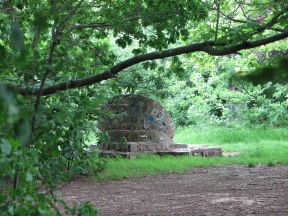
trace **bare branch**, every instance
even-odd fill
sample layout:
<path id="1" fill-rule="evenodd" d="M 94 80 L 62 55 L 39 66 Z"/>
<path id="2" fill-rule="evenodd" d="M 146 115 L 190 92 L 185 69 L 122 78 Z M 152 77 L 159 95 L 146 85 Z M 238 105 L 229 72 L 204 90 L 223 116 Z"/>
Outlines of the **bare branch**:
<path id="1" fill-rule="evenodd" d="M 220 12 L 220 0 L 215 0 L 215 4 L 217 9 L 217 13 L 216 26 L 215 37 L 215 41 L 217 41 L 218 33 L 219 26 Z"/>
<path id="2" fill-rule="evenodd" d="M 117 25 L 122 24 L 128 23 L 128 25 L 132 25 L 129 22 L 146 19 L 150 19 L 152 17 L 163 17 L 163 20 L 166 19 L 173 17 L 176 15 L 179 15 L 179 11 L 175 10 L 176 11 L 171 11 L 163 13 L 155 13 L 145 14 L 145 16 L 137 13 L 130 14 L 130 15 L 125 17 L 119 18 L 118 22 L 117 20 Z M 87 28 L 96 29 L 105 29 L 109 28 L 114 27 L 112 23 L 104 22 L 91 22 L 93 23 L 88 23 L 76 24 L 72 25 L 64 34 L 66 34 L 76 29 L 83 29 Z"/>
<path id="3" fill-rule="evenodd" d="M 219 16 L 218 13 L 227 19 L 238 23 L 249 24 L 249 22 L 255 23 L 256 25 L 257 21 L 258 20 L 254 20 L 248 17 L 245 13 L 242 6 L 240 5 L 245 5 L 245 3 L 243 2 L 238 2 L 239 4 L 235 11 L 228 15 L 221 11 L 217 4 L 217 0 L 215 0 L 215 2 L 216 8 L 213 7 L 203 3 L 207 8 L 211 10 L 215 10 L 217 13 L 217 20 Z M 268 30 L 272 30 L 278 32 L 284 32 L 287 30 L 279 28 L 276 28 L 272 27 L 280 21 L 278 20 L 282 20 L 287 19 L 288 15 L 286 15 L 284 14 L 288 12 L 288 7 L 284 7 L 283 10 L 278 13 L 273 17 L 272 16 L 271 20 L 264 24 L 265 25 L 260 26 L 254 30 L 250 31 L 256 33 L 262 32 L 268 29 Z M 243 14 L 246 19 L 247 20 L 243 20 L 234 18 L 232 14 L 237 11 L 239 7 L 240 7 Z M 216 27 L 216 32 L 217 30 L 217 25 Z"/>
<path id="4" fill-rule="evenodd" d="M 69 14 L 65 17 L 64 18 L 58 25 L 56 29 L 61 29 L 69 20 L 70 19 L 72 18 L 75 13 L 81 5 L 82 4 L 84 0 L 83 0 L 79 1 L 79 2 Z"/>
<path id="5" fill-rule="evenodd" d="M 53 26 L 51 30 L 51 43 L 49 51 L 46 62 L 48 66 L 52 66 L 51 65 L 53 61 L 54 52 L 58 43 L 59 43 L 58 37 L 59 31 L 69 20 L 73 16 L 84 0 L 81 0 L 67 16 L 56 26 Z M 31 127 L 31 134 L 30 139 L 28 143 L 30 143 L 33 139 L 35 135 L 36 123 L 36 113 L 38 112 L 40 105 L 40 101 L 43 89 L 48 76 L 51 72 L 51 71 L 50 67 L 48 67 L 47 68 L 41 80 L 40 87 L 37 92 L 36 95 L 36 99 L 34 105 L 34 112 L 32 116 Z M 55 4 L 52 1 L 52 3 L 53 8 Z M 34 48 L 33 46 L 34 44 L 31 46 Z"/>
<path id="6" fill-rule="evenodd" d="M 284 16 L 283 15 L 288 11 L 288 7 L 287 6 L 284 10 L 277 14 L 268 22 L 262 26 L 256 29 L 255 28 L 255 32 L 262 32 L 267 29 L 273 27 L 279 20 L 280 19 L 286 19 L 288 16 L 288 15 Z"/>

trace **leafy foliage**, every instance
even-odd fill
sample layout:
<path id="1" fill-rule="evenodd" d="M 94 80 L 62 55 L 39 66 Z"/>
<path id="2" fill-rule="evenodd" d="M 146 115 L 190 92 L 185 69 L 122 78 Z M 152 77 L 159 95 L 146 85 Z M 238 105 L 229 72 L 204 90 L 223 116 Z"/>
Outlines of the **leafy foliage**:
<path id="1" fill-rule="evenodd" d="M 287 71 L 288 65 L 288 57 L 282 57 L 282 56 L 277 58 L 272 61 L 271 60 L 267 63 L 258 68 L 252 73 L 247 74 L 244 78 L 254 83 L 255 84 L 261 84 L 269 82 L 286 84 L 288 81 L 288 75 Z"/>
<path id="2" fill-rule="evenodd" d="M 57 185 L 63 181 L 69 180 L 72 175 L 79 174 L 86 175 L 99 172 L 103 167 L 103 162 L 93 153 L 89 153 L 84 150 L 85 144 L 83 141 L 83 126 L 81 130 L 72 124 L 64 124 L 56 121 L 64 118 L 53 118 L 56 122 L 52 124 L 44 124 L 39 127 L 38 132 L 42 136 L 37 138 L 34 144 L 27 148 L 27 141 L 31 134 L 29 125 L 25 119 L 25 111 L 20 110 L 12 92 L 3 85 L 1 85 L 1 104 L 0 108 L 1 114 L 1 120 L 0 124 L 3 129 L 0 134 L 1 139 L 0 144 L 1 149 L 0 160 L 0 189 L 1 193 L 0 200 L 0 215 L 32 215 L 61 215 L 58 206 L 63 202 L 55 196 L 53 192 Z M 87 204 L 79 207 L 70 208 L 64 205 L 69 214 L 87 215 L 91 212 L 96 215 L 95 210 Z M 76 114 L 79 117 L 80 108 Z M 46 116 L 40 116 L 47 121 Z M 74 114 L 70 117 L 75 118 Z M 72 123 L 72 119 L 68 121 Z M 52 104 L 57 106 L 57 103 Z M 47 112 L 48 117 L 50 112 Z"/>
<path id="3" fill-rule="evenodd" d="M 276 51 L 282 53 L 281 49 L 285 51 L 287 42 L 283 41 L 282 43 L 270 45 L 260 49 L 244 52 L 242 56 L 233 55 L 225 57 L 213 57 L 206 55 L 197 55 L 180 57 L 178 61 L 183 70 L 175 69 L 181 73 L 181 77 L 177 72 L 171 72 L 174 68 L 174 59 L 168 59 L 157 62 L 156 68 L 150 68 L 146 70 L 140 67 L 133 68 L 127 72 L 129 76 L 121 74 L 117 78 L 118 86 L 122 86 L 122 94 L 129 93 L 134 93 L 143 94 L 161 101 L 171 113 L 177 125 L 182 126 L 196 125 L 204 128 L 210 125 L 241 127 L 260 124 L 275 127 L 287 127 L 288 122 L 287 109 L 287 87 L 285 78 L 286 70 L 285 65 L 286 61 L 281 61 L 284 57 L 275 56 L 259 64 L 258 53 L 270 53 Z M 267 66 L 275 68 L 272 72 L 275 76 L 265 76 L 258 72 L 264 70 L 270 71 Z M 250 77 L 254 76 L 255 83 Z"/>

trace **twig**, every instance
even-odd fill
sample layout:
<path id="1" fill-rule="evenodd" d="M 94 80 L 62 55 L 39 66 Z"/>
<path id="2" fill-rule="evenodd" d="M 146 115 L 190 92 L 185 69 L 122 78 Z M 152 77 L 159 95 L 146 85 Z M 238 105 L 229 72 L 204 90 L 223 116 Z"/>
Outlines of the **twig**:
<path id="1" fill-rule="evenodd" d="M 217 13 L 216 26 L 215 37 L 215 41 L 217 41 L 218 33 L 219 26 L 220 12 L 220 3 L 221 5 L 220 0 L 215 0 L 215 4 L 217 9 Z"/>

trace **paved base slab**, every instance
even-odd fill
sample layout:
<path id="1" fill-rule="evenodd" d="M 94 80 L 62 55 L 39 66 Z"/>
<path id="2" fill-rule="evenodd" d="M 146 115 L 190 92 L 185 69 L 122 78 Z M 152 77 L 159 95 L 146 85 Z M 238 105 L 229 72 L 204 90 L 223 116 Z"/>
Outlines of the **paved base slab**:
<path id="1" fill-rule="evenodd" d="M 152 148 L 145 151 L 145 147 L 143 151 L 128 151 L 106 150 L 101 150 L 100 153 L 101 156 L 112 156 L 110 157 L 118 156 L 122 156 L 128 158 L 133 158 L 133 159 L 139 154 L 148 154 L 169 155 L 187 155 L 196 156 L 198 155 L 203 157 L 203 156 L 207 157 L 214 156 L 222 156 L 222 148 L 220 147 L 208 147 L 208 145 L 184 144 L 174 144 L 168 147 L 170 148 L 166 150 L 159 149 L 159 150 Z M 128 143 L 128 148 L 126 149 L 138 149 L 140 144 L 141 145 L 145 146 L 145 143 L 136 143 L 134 144 Z M 159 144 L 155 144 L 155 146 L 152 142 L 151 144 L 146 144 L 146 145 L 151 147 L 156 146 Z"/>

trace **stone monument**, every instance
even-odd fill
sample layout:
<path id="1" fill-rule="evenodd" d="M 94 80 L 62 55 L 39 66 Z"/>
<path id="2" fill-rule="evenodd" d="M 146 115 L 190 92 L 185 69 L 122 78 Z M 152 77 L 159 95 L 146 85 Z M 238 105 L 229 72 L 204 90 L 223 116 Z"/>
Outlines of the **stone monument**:
<path id="1" fill-rule="evenodd" d="M 120 154 L 130 156 L 139 153 L 177 154 L 200 154 L 203 156 L 208 156 L 207 151 L 212 152 L 212 155 L 221 155 L 223 151 L 219 148 L 210 148 L 205 145 L 174 144 L 172 140 L 175 133 L 175 126 L 169 113 L 156 101 L 141 95 L 123 95 L 121 96 L 113 97 L 103 108 L 107 110 L 109 114 L 99 122 L 98 126 L 101 131 L 107 133 L 109 140 L 107 143 L 100 143 L 99 147 L 102 154 Z"/>
<path id="2" fill-rule="evenodd" d="M 109 111 L 111 112 L 111 116 L 103 119 L 99 124 L 100 131 L 107 132 L 110 138 L 110 143 L 101 145 L 101 149 L 110 150 L 135 151 L 149 151 L 168 150 L 173 143 L 172 139 L 175 132 L 175 126 L 169 113 L 157 102 L 141 95 L 126 95 L 112 98 L 105 107 Z"/>

